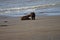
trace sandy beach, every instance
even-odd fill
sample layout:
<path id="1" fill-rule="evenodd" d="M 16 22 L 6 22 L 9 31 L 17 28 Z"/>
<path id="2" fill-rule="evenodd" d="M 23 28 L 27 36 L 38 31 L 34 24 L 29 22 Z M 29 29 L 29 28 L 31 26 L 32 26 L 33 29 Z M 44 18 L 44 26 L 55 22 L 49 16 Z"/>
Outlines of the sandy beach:
<path id="1" fill-rule="evenodd" d="M 36 17 L 36 20 L 25 20 L 23 21 L 19 19 L 21 18 L 17 17 L 1 17 L 0 15 L 0 40 L 60 40 L 60 16 L 42 16 Z M 7 22 L 6 23 L 6 21 L 7 21 Z"/>

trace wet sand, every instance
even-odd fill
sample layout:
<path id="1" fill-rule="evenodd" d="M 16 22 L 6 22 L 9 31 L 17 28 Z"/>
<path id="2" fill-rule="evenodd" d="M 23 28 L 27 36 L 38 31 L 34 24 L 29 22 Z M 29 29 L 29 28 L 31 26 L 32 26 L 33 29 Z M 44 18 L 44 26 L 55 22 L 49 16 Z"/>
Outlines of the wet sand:
<path id="1" fill-rule="evenodd" d="M 0 18 L 0 40 L 60 40 L 60 16 L 53 16 L 45 17 L 41 16 L 43 17 L 36 17 L 36 20 L 27 20 L 23 21 L 19 19 L 21 18 L 17 17 L 16 18 L 12 17 L 4 18 L 4 17 L 2 18 L 1 16 Z M 6 21 L 7 21 L 7 22 L 6 23 Z M 6 27 L 6 25 L 7 25 L 7 26 Z"/>

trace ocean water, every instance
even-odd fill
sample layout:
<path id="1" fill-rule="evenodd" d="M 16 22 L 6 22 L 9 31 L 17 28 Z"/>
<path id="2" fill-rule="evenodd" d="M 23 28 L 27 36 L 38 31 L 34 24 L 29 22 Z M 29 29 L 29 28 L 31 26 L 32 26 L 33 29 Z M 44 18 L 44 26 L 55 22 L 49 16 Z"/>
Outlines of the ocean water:
<path id="1" fill-rule="evenodd" d="M 17 17 L 29 14 L 31 12 L 35 12 L 37 16 L 51 16 L 60 15 L 60 0 L 0 0 L 0 15 L 8 16 Z"/>

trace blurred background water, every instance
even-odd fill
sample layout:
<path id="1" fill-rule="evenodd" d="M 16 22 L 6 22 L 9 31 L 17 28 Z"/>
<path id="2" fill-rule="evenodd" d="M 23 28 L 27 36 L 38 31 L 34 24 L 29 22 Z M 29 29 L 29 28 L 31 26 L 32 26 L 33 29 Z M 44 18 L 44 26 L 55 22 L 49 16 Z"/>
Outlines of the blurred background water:
<path id="1" fill-rule="evenodd" d="M 60 15 L 60 0 L 0 0 L 0 15 L 11 16 L 16 17 L 25 15 L 29 14 L 29 13 L 34 11 L 35 12 L 37 16 L 49 16 Z"/>

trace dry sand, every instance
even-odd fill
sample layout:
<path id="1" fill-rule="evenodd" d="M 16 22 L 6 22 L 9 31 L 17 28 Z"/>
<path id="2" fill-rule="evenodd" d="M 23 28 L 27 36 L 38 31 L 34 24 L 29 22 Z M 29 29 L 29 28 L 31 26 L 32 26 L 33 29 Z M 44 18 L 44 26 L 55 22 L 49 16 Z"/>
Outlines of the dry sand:
<path id="1" fill-rule="evenodd" d="M 0 17 L 0 40 L 60 40 L 60 16 L 50 16 L 48 17 L 36 17 L 36 20 L 27 20 L 23 21 L 19 19 L 21 18 L 18 17 L 14 18 L 15 17 L 11 17 L 5 18 L 7 17 L 3 18 L 5 17 Z M 7 22 L 4 21 L 9 21 Z"/>

